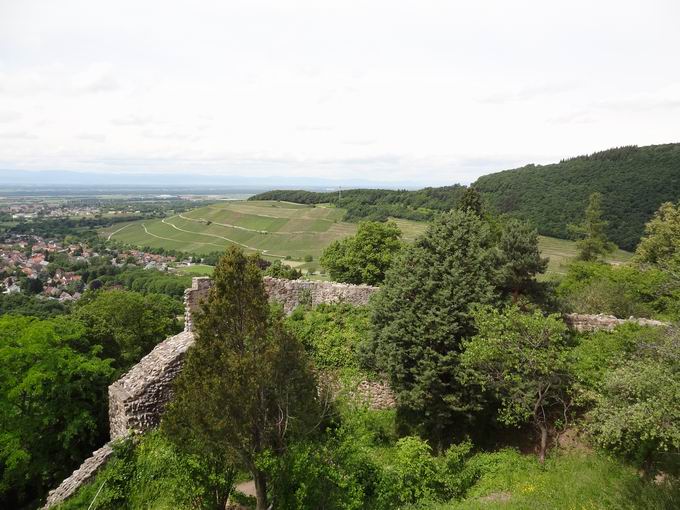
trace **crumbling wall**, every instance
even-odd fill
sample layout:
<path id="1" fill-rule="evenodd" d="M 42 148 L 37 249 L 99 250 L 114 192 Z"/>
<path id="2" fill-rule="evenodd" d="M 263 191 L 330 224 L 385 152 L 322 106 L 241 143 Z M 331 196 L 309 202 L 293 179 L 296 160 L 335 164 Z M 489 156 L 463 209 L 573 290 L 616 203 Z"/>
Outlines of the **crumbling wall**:
<path id="1" fill-rule="evenodd" d="M 290 280 L 265 277 L 264 284 L 270 299 L 282 303 L 285 313 L 289 313 L 300 304 L 308 304 L 314 306 L 324 303 L 346 303 L 354 305 L 364 305 L 368 304 L 370 297 L 379 290 L 378 287 L 363 285 L 355 285 L 321 281 Z"/>
<path id="2" fill-rule="evenodd" d="M 162 413 L 172 396 L 172 384 L 182 367 L 186 352 L 194 341 L 194 333 L 185 331 L 160 343 L 136 365 L 120 379 L 109 386 L 109 411 L 110 433 L 112 440 L 123 437 L 130 433 L 140 433 L 158 424 Z"/>
<path id="3" fill-rule="evenodd" d="M 101 448 L 93 452 L 92 456 L 85 460 L 77 470 L 75 471 L 55 489 L 49 492 L 44 508 L 48 508 L 62 502 L 75 493 L 78 488 L 91 480 L 106 462 L 113 452 L 109 442 Z"/>
<path id="4" fill-rule="evenodd" d="M 167 339 L 159 344 L 124 376 L 109 387 L 109 408 L 110 434 L 112 440 L 124 437 L 130 433 L 141 433 L 157 425 L 166 406 L 172 396 L 172 382 L 182 368 L 186 352 L 194 341 L 192 313 L 208 295 L 211 285 L 210 277 L 197 277 L 192 279 L 192 287 L 185 291 L 185 331 Z M 299 280 L 287 280 L 265 277 L 264 284 L 270 299 L 282 302 L 285 312 L 290 313 L 297 305 L 346 302 L 355 305 L 365 305 L 378 288 L 364 285 L 352 285 L 329 282 L 314 282 Z M 89 480 L 104 464 L 112 452 L 108 444 L 96 452 L 56 489 L 50 492 L 46 508 L 60 502 L 74 493 L 78 487 Z M 621 323 L 632 322 L 647 326 L 666 326 L 662 322 L 645 319 L 618 319 L 612 316 L 600 315 L 566 314 L 565 321 L 570 327 L 578 331 L 612 330 Z M 393 408 L 396 404 L 396 400 L 387 383 L 378 381 L 361 381 L 353 393 L 370 407 L 376 409 Z"/>
<path id="5" fill-rule="evenodd" d="M 610 315 L 597 314 L 593 315 L 589 314 L 581 314 L 571 313 L 564 316 L 565 321 L 569 327 L 579 332 L 589 332 L 605 330 L 606 331 L 612 331 L 618 326 L 630 322 L 638 324 L 642 326 L 659 327 L 669 326 L 663 322 L 649 319 L 639 318 L 620 319 Z"/>
<path id="6" fill-rule="evenodd" d="M 158 425 L 163 412 L 172 395 L 172 382 L 182 368 L 186 352 L 194 341 L 192 314 L 208 296 L 211 285 L 210 277 L 194 277 L 190 288 L 185 291 L 185 331 L 160 343 L 134 367 L 109 387 L 109 416 L 111 441 L 122 438 L 131 433 L 141 433 Z M 377 288 L 368 286 L 361 286 L 323 282 L 291 281 L 265 277 L 265 287 L 271 299 L 282 302 L 285 311 L 289 314 L 298 304 L 307 303 L 312 304 L 345 302 L 357 305 L 366 304 Z M 81 467 L 49 494 L 45 508 L 55 505 L 70 496 L 83 484 L 90 480 L 107 461 L 112 452 L 109 443 L 83 462 Z M 372 407 L 385 408 L 394 399 L 384 383 L 365 383 L 356 390 Z"/>

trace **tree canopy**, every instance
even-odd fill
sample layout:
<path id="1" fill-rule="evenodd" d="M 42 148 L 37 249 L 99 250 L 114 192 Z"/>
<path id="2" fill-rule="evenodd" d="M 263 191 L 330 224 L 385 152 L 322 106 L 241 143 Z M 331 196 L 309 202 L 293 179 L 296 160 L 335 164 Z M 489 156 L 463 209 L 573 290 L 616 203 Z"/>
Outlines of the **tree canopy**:
<path id="1" fill-rule="evenodd" d="M 373 320 L 374 333 L 373 348 L 378 368 L 389 375 L 392 389 L 396 392 L 401 407 L 415 423 L 423 427 L 425 433 L 441 444 L 447 434 L 447 430 L 456 420 L 465 419 L 474 404 L 474 398 L 456 376 L 462 339 L 475 331 L 470 312 L 471 306 L 476 303 L 493 303 L 497 301 L 497 252 L 490 227 L 473 212 L 456 210 L 442 215 L 430 225 L 426 233 L 413 244 L 405 248 L 389 271 L 380 293 L 376 296 Z"/>
<path id="2" fill-rule="evenodd" d="M 335 241 L 325 250 L 320 260 L 321 265 L 328 271 L 332 280 L 345 283 L 378 285 L 382 283 L 395 255 L 401 247 L 401 232 L 395 222 L 380 223 L 376 222 L 360 222 L 356 235 L 341 240 Z"/>

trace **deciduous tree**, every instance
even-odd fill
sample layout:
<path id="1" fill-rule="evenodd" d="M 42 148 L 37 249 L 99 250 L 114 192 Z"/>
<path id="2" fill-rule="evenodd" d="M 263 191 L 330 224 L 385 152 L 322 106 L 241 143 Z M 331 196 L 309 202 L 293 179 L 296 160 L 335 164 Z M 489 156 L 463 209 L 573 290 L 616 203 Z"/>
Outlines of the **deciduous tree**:
<path id="1" fill-rule="evenodd" d="M 474 314 L 478 333 L 464 344 L 465 350 L 461 357 L 462 365 L 470 370 L 470 378 L 495 391 L 501 399 L 502 405 L 499 417 L 501 422 L 511 425 L 518 425 L 531 420 L 539 432 L 539 461 L 544 462 L 549 430 L 556 410 L 565 411 L 566 391 L 569 380 L 568 361 L 568 349 L 565 325 L 558 316 L 544 317 L 539 310 L 531 314 L 525 314 L 513 306 L 502 312 L 489 307 L 481 307 Z"/>
<path id="2" fill-rule="evenodd" d="M 357 284 L 378 285 L 382 283 L 395 255 L 401 247 L 401 232 L 395 222 L 382 223 L 369 221 L 360 223 L 356 235 L 332 243 L 324 252 L 320 260 L 321 265 L 328 271 L 332 279 L 336 281 Z"/>

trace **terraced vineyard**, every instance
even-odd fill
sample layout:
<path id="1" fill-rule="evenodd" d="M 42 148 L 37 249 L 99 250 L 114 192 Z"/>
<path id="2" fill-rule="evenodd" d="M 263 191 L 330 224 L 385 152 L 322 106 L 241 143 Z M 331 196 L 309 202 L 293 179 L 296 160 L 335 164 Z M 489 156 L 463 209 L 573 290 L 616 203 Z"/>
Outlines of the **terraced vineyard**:
<path id="1" fill-rule="evenodd" d="M 158 220 L 145 220 L 116 225 L 100 232 L 105 237 L 139 247 L 149 247 L 179 250 L 200 255 L 222 250 L 233 244 L 251 252 L 258 252 L 268 259 L 288 259 L 289 264 L 307 269 L 316 268 L 318 258 L 322 252 L 332 241 L 353 235 L 358 225 L 341 221 L 345 210 L 323 205 L 306 205 L 273 201 L 225 201 Z M 549 273 L 563 273 L 568 260 L 576 255 L 575 242 L 540 236 L 540 247 L 543 255 L 550 258 Z M 426 229 L 426 223 L 397 219 L 397 223 L 404 233 L 405 240 L 411 240 Z M 611 262 L 623 262 L 631 256 L 628 252 L 618 250 L 609 258 Z M 312 255 L 313 263 L 304 263 L 304 257 Z"/>
<path id="2" fill-rule="evenodd" d="M 333 241 L 354 234 L 357 225 L 341 221 L 344 210 L 319 205 L 313 206 L 271 201 L 226 201 L 157 220 L 140 221 L 117 225 L 101 232 L 107 238 L 138 246 L 160 247 L 200 254 L 219 251 L 232 244 L 252 252 L 258 252 L 269 258 L 289 258 L 300 260 L 309 254 L 316 260 L 325 247 Z"/>

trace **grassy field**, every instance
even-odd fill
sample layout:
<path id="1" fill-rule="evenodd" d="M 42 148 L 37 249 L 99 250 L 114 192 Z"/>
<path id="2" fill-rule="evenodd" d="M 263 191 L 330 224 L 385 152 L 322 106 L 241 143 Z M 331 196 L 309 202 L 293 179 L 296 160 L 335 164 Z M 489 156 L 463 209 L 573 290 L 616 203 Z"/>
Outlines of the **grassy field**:
<path id="1" fill-rule="evenodd" d="M 134 246 L 172 249 L 200 255 L 223 250 L 230 245 L 236 245 L 250 252 L 257 252 L 269 259 L 286 259 L 287 263 L 305 270 L 318 270 L 318 259 L 325 248 L 332 242 L 355 233 L 358 225 L 341 221 L 345 210 L 322 205 L 306 205 L 272 201 L 224 201 L 158 220 L 144 220 L 118 224 L 100 231 L 101 235 L 109 239 L 123 242 Z M 550 258 L 548 272 L 552 274 L 564 274 L 567 262 L 577 254 L 575 242 L 540 236 L 540 248 L 543 255 Z M 425 230 L 426 223 L 396 219 L 405 240 L 411 241 Z M 614 263 L 624 262 L 630 258 L 630 253 L 618 250 L 608 260 Z M 207 274 L 207 269 L 200 266 L 185 269 L 186 274 Z M 312 256 L 313 262 L 304 262 L 306 256 Z"/>
<path id="2" fill-rule="evenodd" d="M 539 236 L 539 247 L 543 256 L 549 258 L 547 274 L 565 274 L 567 269 L 567 265 L 569 261 L 576 257 L 577 253 L 576 243 L 572 241 L 542 236 Z M 618 264 L 626 262 L 632 257 L 632 253 L 618 249 L 607 258 L 607 261 L 613 264 Z"/>

